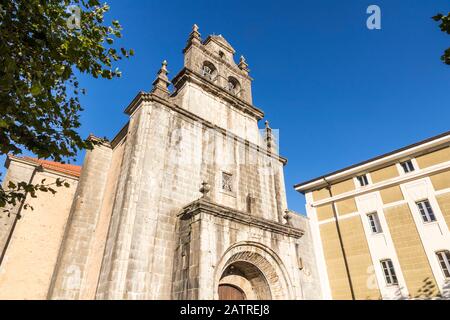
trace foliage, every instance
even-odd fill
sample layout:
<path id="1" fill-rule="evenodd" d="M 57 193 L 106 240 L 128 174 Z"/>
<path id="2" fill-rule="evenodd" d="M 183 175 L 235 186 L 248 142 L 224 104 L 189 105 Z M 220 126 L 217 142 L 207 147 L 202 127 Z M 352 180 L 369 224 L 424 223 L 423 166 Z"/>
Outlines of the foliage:
<path id="1" fill-rule="evenodd" d="M 436 22 L 440 22 L 439 26 L 442 32 L 444 32 L 448 34 L 450 34 L 450 12 L 446 15 L 440 14 L 440 13 L 433 17 L 433 18 Z M 442 61 L 448 65 L 450 65 L 450 48 L 448 48 L 444 53 L 441 58 Z"/>
<path id="2" fill-rule="evenodd" d="M 33 207 L 28 203 L 24 202 L 25 198 L 29 195 L 33 198 L 37 197 L 37 192 L 51 192 L 52 194 L 56 194 L 56 190 L 52 187 L 59 187 L 64 186 L 69 189 L 70 184 L 64 180 L 57 178 L 54 183 L 45 184 L 46 179 L 43 179 L 40 184 L 32 184 L 24 182 L 23 181 L 18 183 L 9 182 L 6 190 L 3 190 L 3 186 L 0 186 L 0 208 L 3 207 L 3 211 L 9 214 L 11 213 L 9 208 L 14 207 L 19 204 L 23 202 L 23 209 L 29 209 L 33 210 Z"/>
<path id="3" fill-rule="evenodd" d="M 133 50 L 117 49 L 113 47 L 114 40 L 121 37 L 121 25 L 114 19 L 110 26 L 104 23 L 104 15 L 109 9 L 108 4 L 102 4 L 97 0 L 0 0 L 0 154 L 20 154 L 25 150 L 29 150 L 40 158 L 50 158 L 56 161 L 73 158 L 83 148 L 92 149 L 94 142 L 81 138 L 76 130 L 80 127 L 79 116 L 83 109 L 79 101 L 79 94 L 85 94 L 85 90 L 79 87 L 77 72 L 100 78 L 112 79 L 121 76 L 121 72 L 112 65 L 117 61 L 133 54 Z M 13 188 L 0 189 L 0 207 L 6 203 L 14 203 L 21 199 L 19 193 L 26 191 L 33 195 L 32 187 L 20 183 Z M 36 184 L 34 190 L 40 190 L 41 186 Z"/>

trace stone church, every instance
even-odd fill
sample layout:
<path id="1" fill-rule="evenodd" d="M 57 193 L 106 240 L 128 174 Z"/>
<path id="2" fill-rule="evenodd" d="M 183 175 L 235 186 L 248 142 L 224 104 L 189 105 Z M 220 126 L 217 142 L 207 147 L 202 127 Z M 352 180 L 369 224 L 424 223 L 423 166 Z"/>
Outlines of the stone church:
<path id="1" fill-rule="evenodd" d="M 163 62 L 150 91 L 138 93 L 125 110 L 130 120 L 110 142 L 90 136 L 98 145 L 87 153 L 81 168 L 38 159 L 9 156 L 6 164 L 8 171 L 4 182 L 64 178 L 72 186 L 53 195 L 43 195 L 36 199 L 30 199 L 35 209 L 32 213 L 20 206 L 12 209 L 12 215 L 0 218 L 0 298 L 37 299 L 320 299 L 321 295 L 308 219 L 288 210 L 283 172 L 287 160 L 278 154 L 276 136 L 266 120 L 263 130 L 258 125 L 265 113 L 252 104 L 252 81 L 246 61 L 243 57 L 235 64 L 235 50 L 220 34 L 202 38 L 195 24 L 184 49 L 184 67 L 169 81 L 167 63 Z"/>

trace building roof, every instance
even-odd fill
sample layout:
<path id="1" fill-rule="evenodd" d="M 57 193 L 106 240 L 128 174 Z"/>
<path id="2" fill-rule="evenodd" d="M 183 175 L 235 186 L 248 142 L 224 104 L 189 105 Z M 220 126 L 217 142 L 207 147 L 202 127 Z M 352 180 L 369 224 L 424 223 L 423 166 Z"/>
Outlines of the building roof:
<path id="1" fill-rule="evenodd" d="M 450 131 L 448 131 L 443 133 L 401 148 L 349 166 L 304 182 L 294 185 L 295 189 L 300 192 L 304 192 L 318 187 L 320 182 L 326 185 L 326 180 L 330 181 L 331 178 L 337 177 L 341 179 L 345 176 L 349 176 L 359 170 L 364 170 L 368 167 L 377 166 L 384 164 L 390 161 L 394 161 L 397 157 L 405 156 L 405 153 L 411 153 L 420 152 L 422 147 L 433 147 L 434 143 L 448 142 L 450 141 Z"/>
<path id="2" fill-rule="evenodd" d="M 21 159 L 42 166 L 43 168 L 58 172 L 79 178 L 81 174 L 82 167 L 77 165 L 67 164 L 65 164 L 48 160 L 39 159 L 27 156 L 22 157 L 18 157 L 10 155 L 8 157 L 11 159 Z"/>

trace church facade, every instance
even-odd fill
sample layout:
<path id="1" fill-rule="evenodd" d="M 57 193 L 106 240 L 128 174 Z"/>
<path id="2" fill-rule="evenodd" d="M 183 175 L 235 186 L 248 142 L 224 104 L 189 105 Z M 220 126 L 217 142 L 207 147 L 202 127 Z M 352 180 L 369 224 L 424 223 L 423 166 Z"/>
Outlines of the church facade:
<path id="1" fill-rule="evenodd" d="M 70 176 L 73 181 L 67 195 L 55 194 L 55 200 L 39 203 L 34 213 L 22 213 L 23 219 L 17 220 L 18 209 L 14 208 L 0 229 L 2 257 L 0 268 L 0 290 L 2 298 L 77 299 L 321 299 L 321 291 L 308 219 L 288 210 L 283 173 L 287 160 L 278 154 L 276 140 L 268 122 L 262 131 L 257 124 L 265 115 L 252 102 L 252 80 L 244 57 L 236 64 L 234 58 L 235 50 L 223 37 L 214 35 L 202 40 L 195 24 L 184 50 L 184 68 L 169 82 L 167 62 L 163 62 L 150 92 L 140 92 L 125 110 L 130 120 L 110 143 L 91 136 L 99 144 L 87 153 L 80 174 Z M 48 166 L 9 156 L 6 183 L 17 178 L 27 165 L 54 177 L 64 174 L 64 168 Z M 38 216 L 56 214 L 47 208 L 53 206 L 59 200 L 66 205 L 58 211 L 60 216 L 57 229 L 50 218 L 33 229 L 35 236 L 21 237 L 21 228 Z M 35 277 L 27 277 L 27 270 L 39 268 L 31 257 L 40 254 L 38 247 L 30 251 L 26 247 L 40 237 L 51 239 L 51 248 L 46 248 L 45 255 L 38 284 Z M 31 283 L 38 288 L 26 291 Z"/>

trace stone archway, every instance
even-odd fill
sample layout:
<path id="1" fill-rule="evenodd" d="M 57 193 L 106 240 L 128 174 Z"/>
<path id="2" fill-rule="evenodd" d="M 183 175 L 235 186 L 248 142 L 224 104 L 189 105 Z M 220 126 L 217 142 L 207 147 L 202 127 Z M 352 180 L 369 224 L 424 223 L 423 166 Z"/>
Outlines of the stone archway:
<path id="1" fill-rule="evenodd" d="M 225 253 L 217 266 L 216 271 L 214 285 L 215 291 L 214 298 L 219 299 L 218 289 L 220 285 L 228 285 L 236 287 L 243 292 L 247 300 L 292 299 L 293 295 L 291 289 L 292 288 L 288 274 L 280 258 L 270 249 L 260 243 L 252 242 L 240 242 L 230 247 Z"/>

